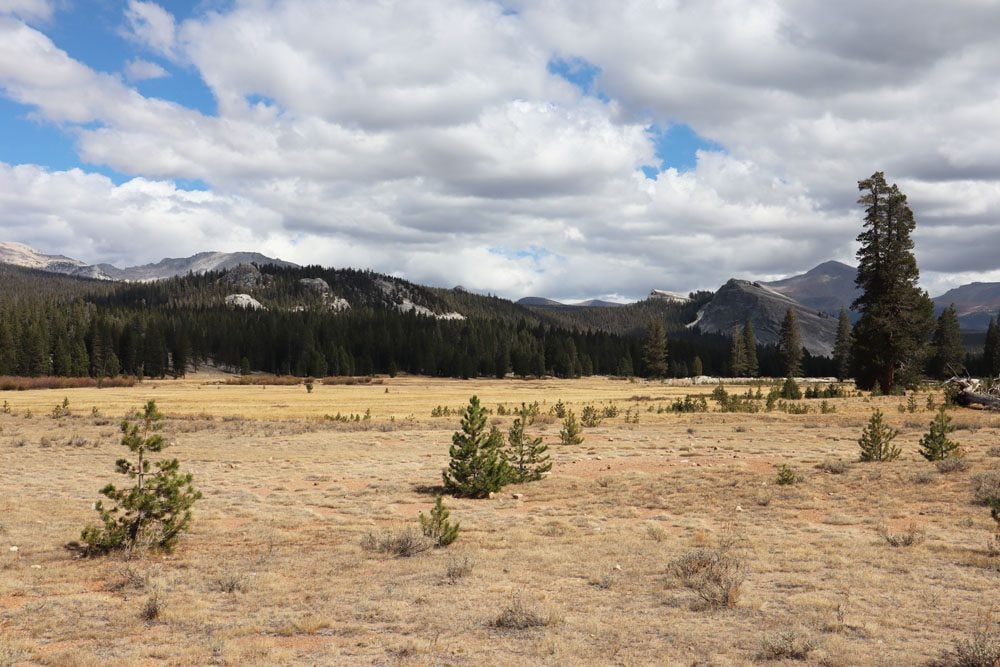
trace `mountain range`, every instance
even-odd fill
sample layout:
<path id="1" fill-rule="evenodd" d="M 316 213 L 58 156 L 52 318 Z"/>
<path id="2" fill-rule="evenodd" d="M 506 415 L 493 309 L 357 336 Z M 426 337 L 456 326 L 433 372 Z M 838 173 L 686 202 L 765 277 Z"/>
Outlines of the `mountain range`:
<path id="1" fill-rule="evenodd" d="M 856 268 L 831 260 L 804 273 L 776 281 L 764 282 L 730 279 L 714 293 L 695 294 L 697 301 L 678 293 L 654 289 L 646 300 L 628 305 L 597 299 L 571 304 L 541 297 L 526 297 L 514 303 L 501 299 L 480 297 L 460 288 L 449 290 L 407 284 L 412 295 L 393 299 L 397 308 L 433 311 L 438 317 L 481 316 L 508 319 L 533 313 L 541 320 L 570 327 L 591 328 L 622 333 L 639 331 L 651 317 L 668 317 L 673 327 L 729 336 L 749 319 L 761 345 L 777 345 L 781 322 L 789 307 L 797 313 L 804 347 L 813 355 L 830 355 L 835 338 L 837 315 L 842 307 L 848 307 L 860 294 L 855 284 Z M 296 268 L 296 264 L 253 252 L 204 252 L 185 258 L 167 258 L 155 263 L 121 268 L 108 264 L 90 265 L 70 257 L 45 254 L 24 244 L 0 241 L 0 263 L 103 281 L 149 282 L 180 276 L 232 269 L 253 264 Z M 982 332 L 1000 308 L 1000 283 L 972 283 L 951 290 L 934 299 L 938 312 L 953 304 L 964 332 Z M 345 306 L 351 299 L 351 294 L 331 294 L 327 297 Z M 383 279 L 377 287 L 385 292 L 387 288 Z"/>
<path id="2" fill-rule="evenodd" d="M 108 264 L 89 265 L 84 262 L 61 255 L 49 255 L 23 244 L 11 242 L 0 242 L 0 262 L 39 270 L 101 280 L 138 281 L 160 280 L 190 273 L 196 274 L 227 269 L 243 264 L 273 265 L 285 267 L 294 267 L 299 265 L 253 252 L 202 252 L 186 258 L 166 258 L 156 263 L 121 268 Z"/>

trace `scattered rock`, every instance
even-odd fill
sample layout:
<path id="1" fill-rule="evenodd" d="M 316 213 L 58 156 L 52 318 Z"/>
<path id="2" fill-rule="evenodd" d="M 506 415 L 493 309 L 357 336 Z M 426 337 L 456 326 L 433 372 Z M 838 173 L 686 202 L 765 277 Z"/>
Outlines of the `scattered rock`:
<path id="1" fill-rule="evenodd" d="M 241 308 L 249 308 L 255 310 L 266 310 L 266 308 L 258 301 L 248 294 L 232 294 L 225 297 L 225 303 L 227 306 Z"/>
<path id="2" fill-rule="evenodd" d="M 523 494 L 519 493 L 512 493 L 512 498 L 516 500 L 520 500 L 523 499 Z"/>

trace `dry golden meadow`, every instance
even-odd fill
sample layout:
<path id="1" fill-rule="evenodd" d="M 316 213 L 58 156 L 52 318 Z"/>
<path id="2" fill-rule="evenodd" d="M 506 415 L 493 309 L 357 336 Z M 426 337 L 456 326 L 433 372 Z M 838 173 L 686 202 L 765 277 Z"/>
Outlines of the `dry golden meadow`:
<path id="1" fill-rule="evenodd" d="M 836 413 L 808 414 L 659 414 L 672 398 L 713 389 L 597 378 L 574 381 L 469 381 L 403 378 L 356 386 L 228 386 L 220 376 L 201 374 L 179 381 L 149 381 L 132 388 L 2 392 L 12 411 L 0 417 L 0 665 L 273 665 L 277 664 L 478 665 L 735 665 L 790 660 L 795 645 L 812 665 L 922 665 L 987 622 L 998 597 L 1000 558 L 987 547 L 996 528 L 987 509 L 972 502 L 971 478 L 999 467 L 1000 415 L 954 409 L 969 469 L 943 473 L 917 455 L 917 442 L 932 417 L 920 393 L 917 413 L 898 413 L 903 397 L 831 399 Z M 122 453 L 117 424 L 123 414 L 154 398 L 166 416 L 167 456 L 178 457 L 203 493 L 190 531 L 171 555 L 82 559 L 66 547 L 96 515 L 92 506 Z M 553 472 L 540 482 L 508 487 L 491 500 L 445 499 L 462 530 L 455 544 L 403 559 L 363 549 L 365 534 L 417 526 L 417 513 L 429 511 L 459 417 L 430 417 L 436 405 L 460 411 L 474 393 L 490 408 L 539 400 L 544 418 L 528 429 L 549 441 Z M 712 609 L 677 579 L 670 564 L 687 552 L 735 538 L 749 571 L 733 607 Z M 900 431 L 901 460 L 880 464 L 857 464 L 857 438 L 874 406 Z M 617 405 L 622 414 L 586 431 L 582 446 L 558 445 L 559 421 L 544 414 L 560 398 L 579 414 L 584 405 Z M 802 478 L 795 485 L 776 486 L 776 465 L 785 463 Z M 892 547 L 884 536 L 913 528 L 916 545 Z M 519 630 L 497 622 L 514 610 L 535 624 Z M 324 419 L 324 415 L 365 414 L 371 419 L 347 424 Z M 72 415 L 55 419 L 50 413 L 66 397 Z M 638 423 L 625 423 L 625 410 L 639 414 Z M 494 422 L 506 428 L 512 417 L 495 415 Z"/>

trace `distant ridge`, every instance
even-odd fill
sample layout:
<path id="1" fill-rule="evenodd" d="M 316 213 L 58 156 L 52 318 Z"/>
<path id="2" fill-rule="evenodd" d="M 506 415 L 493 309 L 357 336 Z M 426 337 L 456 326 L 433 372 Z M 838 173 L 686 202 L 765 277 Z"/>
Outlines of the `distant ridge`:
<path id="1" fill-rule="evenodd" d="M 544 308 L 611 308 L 624 306 L 625 304 L 597 299 L 592 299 L 575 303 L 566 303 L 542 297 L 533 297 L 529 296 L 518 300 L 515 304 L 527 307 Z"/>
<path id="2" fill-rule="evenodd" d="M 155 263 L 129 267 L 123 269 L 109 264 L 88 265 L 82 261 L 59 255 L 47 255 L 29 246 L 13 242 L 0 242 L 0 263 L 8 264 L 68 275 L 108 280 L 137 281 L 153 281 L 193 273 L 197 274 L 228 269 L 242 264 L 275 265 L 285 267 L 295 267 L 299 265 L 254 252 L 202 252 L 186 258 L 167 258 Z"/>
<path id="3" fill-rule="evenodd" d="M 841 308 L 848 308 L 861 293 L 855 285 L 856 268 L 837 261 L 827 261 L 802 274 L 776 281 L 760 283 L 795 300 L 802 305 L 815 310 L 837 316 Z"/>

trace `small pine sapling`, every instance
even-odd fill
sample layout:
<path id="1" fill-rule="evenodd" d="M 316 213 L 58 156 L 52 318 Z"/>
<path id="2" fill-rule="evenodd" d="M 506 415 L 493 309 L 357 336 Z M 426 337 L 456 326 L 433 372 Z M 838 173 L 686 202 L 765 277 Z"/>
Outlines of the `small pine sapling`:
<path id="1" fill-rule="evenodd" d="M 883 423 L 883 413 L 879 410 L 875 410 L 872 414 L 858 441 L 861 450 L 860 461 L 865 462 L 879 462 L 895 460 L 901 453 L 900 448 L 891 444 L 898 432 L 887 425 Z"/>
<path id="2" fill-rule="evenodd" d="M 563 427 L 560 432 L 560 440 L 563 445 L 574 445 L 581 444 L 584 439 L 582 432 L 582 428 L 577 420 L 573 410 L 568 410 L 563 423 Z"/>
<path id="3" fill-rule="evenodd" d="M 558 418 L 562 419 L 566 417 L 566 406 L 560 398 L 551 410 L 553 415 Z"/>
<path id="4" fill-rule="evenodd" d="M 591 428 L 599 426 L 603 418 L 602 414 L 597 409 L 590 405 L 588 405 L 583 408 L 581 415 L 581 423 L 586 427 Z"/>
<path id="5" fill-rule="evenodd" d="M 948 434 L 955 430 L 955 426 L 951 424 L 951 418 L 942 406 L 930 424 L 929 430 L 920 440 L 920 453 L 927 461 L 937 461 L 959 457 L 961 453 L 959 443 L 948 438 Z"/>
<path id="6" fill-rule="evenodd" d="M 799 479 L 793 468 L 792 468 L 786 464 L 781 464 L 778 468 L 776 480 L 776 484 L 781 485 L 794 485 Z"/>
<path id="7" fill-rule="evenodd" d="M 448 522 L 450 513 L 443 504 L 442 495 L 437 495 L 429 516 L 420 511 L 419 518 L 422 534 L 433 541 L 436 547 L 444 547 L 454 542 L 458 535 L 460 524 Z"/>
<path id="8" fill-rule="evenodd" d="M 70 412 L 69 407 L 69 401 L 65 396 L 61 404 L 57 404 L 53 409 L 51 414 L 54 419 L 58 419 L 64 417 L 69 416 Z"/>
<path id="9" fill-rule="evenodd" d="M 495 426 L 486 432 L 487 412 L 481 405 L 477 396 L 472 396 L 461 421 L 461 431 L 454 433 L 449 451 L 450 457 L 449 467 L 442 473 L 445 490 L 451 495 L 480 498 L 500 490 L 510 479 L 510 468 L 503 450 L 503 436 Z"/>
<path id="10" fill-rule="evenodd" d="M 508 445 L 507 456 L 511 469 L 511 480 L 515 483 L 520 483 L 540 480 L 545 473 L 551 470 L 552 464 L 547 453 L 547 446 L 540 437 L 530 438 L 524 434 L 525 423 L 530 419 L 530 411 L 523 403 L 518 415 L 508 433 Z"/>
<path id="11" fill-rule="evenodd" d="M 194 489 L 192 475 L 180 473 L 178 459 L 162 459 L 151 466 L 146 454 L 162 451 L 167 443 L 159 432 L 162 427 L 163 416 L 152 399 L 144 407 L 142 413 L 132 420 L 125 419 L 121 425 L 123 436 L 121 442 L 136 458 L 134 462 L 122 457 L 116 463 L 116 471 L 136 481 L 135 486 L 120 489 L 109 483 L 99 492 L 116 504 L 107 509 L 100 500 L 94 506 L 99 513 L 103 526 L 89 525 L 82 531 L 81 540 L 86 543 L 85 554 L 93 556 L 120 549 L 132 550 L 141 545 L 169 551 L 175 545 L 180 533 L 188 529 L 191 518 L 191 508 L 196 500 L 201 499 L 201 493 Z"/>

